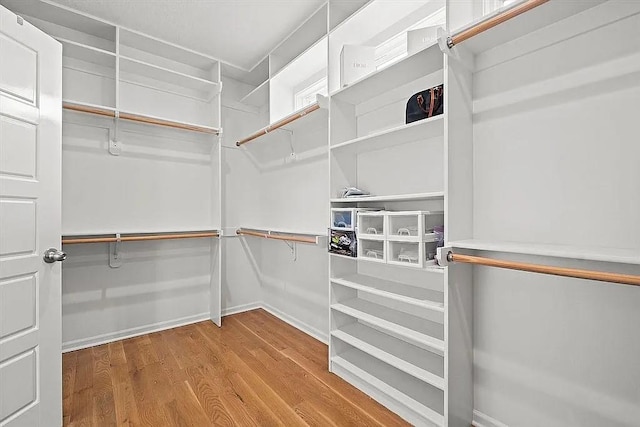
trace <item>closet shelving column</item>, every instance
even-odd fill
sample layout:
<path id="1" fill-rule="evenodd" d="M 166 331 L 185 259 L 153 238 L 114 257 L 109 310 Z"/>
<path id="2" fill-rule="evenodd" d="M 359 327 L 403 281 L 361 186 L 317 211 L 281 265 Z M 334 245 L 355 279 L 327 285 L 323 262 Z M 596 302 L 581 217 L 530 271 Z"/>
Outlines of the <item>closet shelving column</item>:
<path id="1" fill-rule="evenodd" d="M 134 233 L 165 233 L 169 231 L 220 230 L 220 196 L 219 181 L 220 159 L 217 135 L 220 131 L 220 63 L 215 59 L 198 53 L 69 9 L 46 2 L 28 2 L 7 0 L 6 5 L 45 32 L 59 40 L 63 46 L 63 106 L 66 111 L 63 117 L 64 123 L 108 131 L 109 153 L 115 156 L 129 157 L 127 151 L 140 151 L 140 146 L 132 141 L 140 138 L 158 138 L 158 151 L 167 151 L 167 140 L 174 144 L 183 142 L 193 147 L 210 145 L 211 175 L 215 181 L 212 194 L 203 195 L 202 199 L 210 200 L 213 206 L 207 208 L 210 218 L 195 215 L 183 220 L 185 212 L 174 217 L 170 225 L 167 221 L 154 225 L 155 214 L 141 221 L 137 217 L 147 217 L 145 210 L 162 208 L 153 205 L 155 199 L 149 197 L 149 205 L 139 202 L 145 197 L 137 197 L 130 207 L 133 211 L 121 215 L 121 195 L 109 188 L 104 188 L 103 201 L 113 199 L 113 210 L 105 209 L 83 212 L 84 207 L 67 203 L 68 208 L 63 214 L 63 232 L 67 235 L 98 235 L 126 231 Z M 212 320 L 219 324 L 220 261 L 217 239 L 212 240 L 213 265 L 211 313 Z M 66 184 L 65 193 L 80 196 L 87 186 L 84 181 L 96 183 L 102 187 L 102 181 L 91 174 L 83 179 L 73 176 Z M 101 165 L 108 160 L 101 156 L 95 156 L 96 164 Z M 192 193 L 188 199 L 191 203 L 199 197 Z M 77 174 L 79 169 L 66 167 L 66 174 L 71 169 Z M 139 182 L 132 176 L 132 186 Z M 129 159 L 115 160 L 126 163 Z"/>
<path id="2" fill-rule="evenodd" d="M 397 251 L 388 249 L 401 245 L 424 245 L 422 238 L 396 237 L 386 229 L 384 237 L 361 235 L 362 243 L 384 241 L 385 260 L 330 254 L 330 369 L 415 425 L 449 425 L 453 410 L 448 397 L 456 383 L 449 383 L 450 356 L 448 338 L 450 297 L 447 287 L 448 271 L 427 262 L 414 266 L 393 258 Z M 419 219 L 427 212 L 439 212 L 442 219 L 445 197 L 445 115 L 408 124 L 404 123 L 404 107 L 411 94 L 444 83 L 444 57 L 438 46 L 434 45 L 370 74 L 343 88 L 335 87 L 330 96 L 330 200 L 333 211 L 363 208 L 406 212 Z M 373 195 L 347 199 L 339 198 L 337 193 L 343 188 L 353 186 L 364 189 Z M 347 43 L 346 29 L 339 25 L 335 43 Z M 339 47 L 334 46 L 330 35 L 330 61 L 335 62 Z"/>

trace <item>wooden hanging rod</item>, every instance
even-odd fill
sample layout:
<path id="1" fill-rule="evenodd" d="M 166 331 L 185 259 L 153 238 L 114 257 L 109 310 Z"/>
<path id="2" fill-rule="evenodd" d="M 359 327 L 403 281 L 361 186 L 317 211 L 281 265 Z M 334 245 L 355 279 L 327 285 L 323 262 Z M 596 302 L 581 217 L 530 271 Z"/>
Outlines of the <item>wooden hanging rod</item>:
<path id="1" fill-rule="evenodd" d="M 579 269 L 549 266 L 488 258 L 475 256 L 456 254 L 449 252 L 447 255 L 447 261 L 494 267 L 515 270 L 560 276 L 585 279 L 622 284 L 640 286 L 640 276 Z"/>
<path id="2" fill-rule="evenodd" d="M 264 128 L 245 138 L 236 142 L 236 146 L 240 146 L 257 138 L 284 126 L 310 113 L 319 109 L 320 107 L 319 103 L 315 103 L 300 111 L 299 111 L 282 119 L 281 120 L 269 125 Z"/>
<path id="3" fill-rule="evenodd" d="M 219 231 L 205 231 L 203 232 L 167 233 L 149 234 L 132 234 L 122 235 L 119 239 L 116 235 L 82 236 L 63 236 L 62 241 L 63 244 L 74 244 L 97 243 L 113 243 L 120 242 L 143 241 L 166 240 L 182 239 L 219 237 Z"/>
<path id="4" fill-rule="evenodd" d="M 243 235 L 259 237 L 270 239 L 281 240 L 293 242 L 307 243 L 312 244 L 317 244 L 317 240 L 316 236 L 312 236 L 300 234 L 288 233 L 281 232 L 275 231 L 264 231 L 241 228 L 235 231 L 237 235 Z"/>
<path id="5" fill-rule="evenodd" d="M 63 102 L 63 108 L 67 110 L 116 118 L 116 117 L 125 120 L 154 125 L 190 131 L 209 134 L 219 135 L 219 129 L 178 122 L 154 117 L 131 113 L 123 112 L 116 114 L 115 110 L 93 106 Z"/>
<path id="6" fill-rule="evenodd" d="M 551 0 L 528 0 L 515 6 L 476 24 L 455 34 L 447 39 L 447 46 L 450 48 L 494 27 L 532 9 L 550 1 Z"/>

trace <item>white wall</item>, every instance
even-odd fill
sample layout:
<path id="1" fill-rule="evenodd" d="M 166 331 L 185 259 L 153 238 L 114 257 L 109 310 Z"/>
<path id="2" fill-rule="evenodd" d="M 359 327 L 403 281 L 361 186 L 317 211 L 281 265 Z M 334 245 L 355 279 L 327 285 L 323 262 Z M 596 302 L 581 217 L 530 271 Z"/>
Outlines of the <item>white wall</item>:
<path id="1" fill-rule="evenodd" d="M 512 49 L 513 58 L 474 74 L 474 238 L 487 240 L 594 247 L 605 255 L 609 247 L 640 251 L 640 230 L 637 219 L 640 213 L 639 170 L 637 102 L 640 97 L 640 40 L 637 36 L 640 15 L 618 20 L 610 26 L 599 21 L 623 13 L 622 2 L 614 2 L 545 31 L 548 48 L 534 49 L 541 35 L 532 34 L 518 45 L 532 47 L 528 54 Z M 635 329 L 640 322 L 640 293 L 637 287 L 485 268 L 474 268 L 474 393 L 476 410 L 509 426 L 637 426 L 640 418 L 640 336 Z M 492 253 L 487 256 L 528 262 L 639 275 L 639 266 Z M 610 43 L 614 38 L 627 40 L 623 43 Z M 552 43 L 557 35 L 562 41 Z"/>
<path id="2" fill-rule="evenodd" d="M 113 130 L 113 121 L 65 112 L 63 131 L 63 235 L 73 234 L 217 229 L 217 160 L 214 137 L 193 135 L 145 126 L 122 125 L 120 136 L 123 148 L 121 156 L 112 156 L 107 151 L 109 135 Z M 124 243 L 120 245 L 122 267 L 109 268 L 108 244 L 65 245 L 64 249 L 70 256 L 63 266 L 63 348 L 68 349 L 92 345 L 107 340 L 209 318 L 210 281 L 217 279 L 217 272 L 212 272 L 218 242 L 210 239 Z"/>
<path id="3" fill-rule="evenodd" d="M 314 336 L 326 341 L 328 337 L 328 271 L 326 247 L 302 244 L 296 244 L 295 255 L 287 244 L 281 241 L 269 241 L 253 237 L 237 237 L 232 234 L 240 227 L 326 234 L 328 210 L 328 166 L 326 125 L 294 134 L 290 143 L 288 131 L 278 131 L 237 148 L 235 141 L 252 133 L 267 123 L 266 110 L 254 112 L 240 112 L 237 101 L 252 88 L 227 78 L 223 97 L 224 135 L 224 226 L 228 236 L 224 238 L 223 314 L 247 308 L 262 306 Z M 299 160 L 292 162 L 284 161 L 291 153 L 292 143 Z"/>
<path id="4" fill-rule="evenodd" d="M 223 188 L 222 192 L 223 208 L 223 227 L 226 235 L 221 239 L 223 250 L 222 307 L 223 315 L 258 307 L 262 300 L 262 290 L 260 284 L 259 270 L 261 263 L 260 243 L 255 239 L 245 241 L 235 235 L 235 230 L 241 226 L 249 227 L 257 222 L 261 215 L 260 202 L 260 174 L 254 163 L 235 145 L 236 141 L 260 127 L 265 118 L 266 113 L 238 103 L 239 99 L 250 91 L 253 87 L 232 79 L 225 78 L 223 82 L 224 86 L 222 101 L 223 120 L 222 157 Z"/>

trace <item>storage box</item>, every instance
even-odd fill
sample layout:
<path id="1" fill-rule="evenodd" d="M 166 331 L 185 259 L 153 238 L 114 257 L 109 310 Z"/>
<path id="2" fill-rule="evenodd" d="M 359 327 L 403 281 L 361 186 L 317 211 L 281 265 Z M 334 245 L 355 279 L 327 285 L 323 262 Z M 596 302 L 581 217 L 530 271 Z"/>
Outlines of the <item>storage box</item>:
<path id="1" fill-rule="evenodd" d="M 340 86 L 344 87 L 362 78 L 375 70 L 375 47 L 352 45 L 344 45 L 340 55 Z"/>
<path id="2" fill-rule="evenodd" d="M 344 230 L 355 231 L 356 209 L 342 208 L 331 208 L 331 228 L 338 230 Z"/>
<path id="3" fill-rule="evenodd" d="M 417 242 L 404 242 L 388 241 L 387 244 L 387 262 L 391 264 L 422 268 L 424 264 L 424 245 Z"/>
<path id="4" fill-rule="evenodd" d="M 330 253 L 332 253 L 352 257 L 357 257 L 357 242 L 355 232 L 352 231 L 329 229 L 328 249 Z"/>
<path id="5" fill-rule="evenodd" d="M 358 238 L 366 238 L 372 240 L 383 240 L 386 235 L 386 229 L 385 225 L 386 221 L 386 211 L 362 211 L 357 213 L 357 226 L 356 233 Z"/>
<path id="6" fill-rule="evenodd" d="M 436 43 L 438 36 L 438 30 L 441 26 L 433 26 L 407 31 L 407 52 L 409 56 L 424 49 Z"/>
<path id="7" fill-rule="evenodd" d="M 402 212 L 387 212 L 387 231 L 386 235 L 388 240 L 396 241 L 419 242 L 428 242 L 437 240 L 438 236 L 434 233 L 434 227 L 444 224 L 444 213 L 440 211 L 404 211 Z"/>
<path id="8" fill-rule="evenodd" d="M 358 258 L 370 261 L 385 263 L 386 261 L 386 251 L 385 244 L 384 240 L 373 240 L 358 238 Z"/>

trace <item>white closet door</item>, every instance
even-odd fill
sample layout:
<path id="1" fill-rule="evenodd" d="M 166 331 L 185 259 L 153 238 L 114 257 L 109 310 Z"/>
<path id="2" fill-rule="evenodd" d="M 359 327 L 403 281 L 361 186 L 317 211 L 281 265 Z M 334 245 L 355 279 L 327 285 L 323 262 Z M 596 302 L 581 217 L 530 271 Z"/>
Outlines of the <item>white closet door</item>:
<path id="1" fill-rule="evenodd" d="M 60 262 L 46 263 L 42 257 L 48 248 L 60 248 L 61 216 L 61 126 L 62 50 L 60 44 L 0 5 L 0 427 L 62 425 L 61 390 L 61 267 Z"/>

